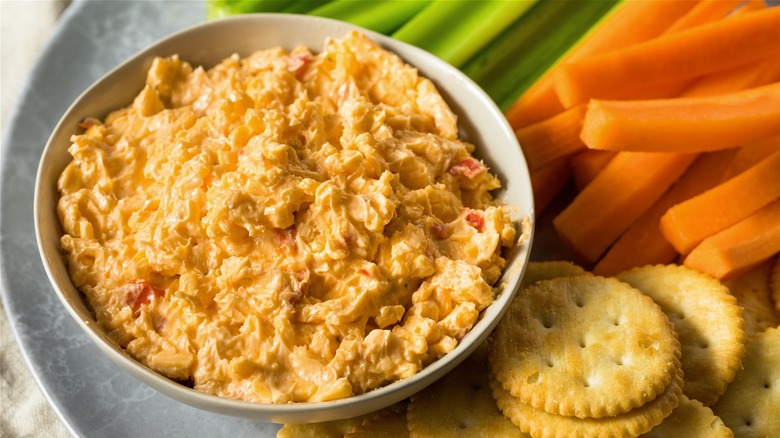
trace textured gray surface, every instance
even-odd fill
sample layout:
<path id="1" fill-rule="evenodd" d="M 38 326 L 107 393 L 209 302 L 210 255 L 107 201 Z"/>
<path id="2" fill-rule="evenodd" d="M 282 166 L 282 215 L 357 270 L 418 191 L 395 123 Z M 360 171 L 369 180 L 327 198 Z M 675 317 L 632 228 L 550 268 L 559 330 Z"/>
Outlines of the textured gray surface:
<path id="1" fill-rule="evenodd" d="M 174 31 L 204 20 L 205 15 L 203 2 L 149 1 L 95 1 L 75 3 L 66 11 L 34 70 L 3 135 L 0 226 L 0 279 L 5 309 L 29 365 L 43 391 L 70 431 L 77 436 L 274 436 L 278 426 L 217 415 L 183 405 L 158 393 L 126 374 L 106 358 L 80 330 L 59 302 L 47 279 L 38 255 L 33 226 L 33 186 L 39 158 L 50 132 L 69 105 L 87 86 L 123 60 L 154 41 Z"/>

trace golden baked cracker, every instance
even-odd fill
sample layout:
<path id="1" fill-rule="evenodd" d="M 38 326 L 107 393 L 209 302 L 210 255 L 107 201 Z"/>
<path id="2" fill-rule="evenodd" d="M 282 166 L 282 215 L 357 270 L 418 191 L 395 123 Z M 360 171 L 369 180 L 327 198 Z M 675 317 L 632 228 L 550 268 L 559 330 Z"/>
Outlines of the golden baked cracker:
<path id="1" fill-rule="evenodd" d="M 277 438 L 342 438 L 348 433 L 355 431 L 363 422 L 367 416 L 360 416 L 358 417 L 317 423 L 299 424 L 285 424 L 277 433 Z"/>
<path id="2" fill-rule="evenodd" d="M 729 438 L 734 436 L 732 431 L 707 407 L 697 400 L 692 400 L 682 395 L 678 405 L 668 417 L 650 431 L 640 436 L 642 438 L 670 438 L 674 437 L 699 438 Z"/>
<path id="3" fill-rule="evenodd" d="M 585 274 L 586 272 L 583 268 L 568 261 L 546 261 L 544 262 L 529 262 L 521 283 L 521 288 L 527 287 L 540 281 L 561 277 L 567 277 L 576 275 Z"/>
<path id="4" fill-rule="evenodd" d="M 406 404 L 396 404 L 394 409 L 383 411 L 382 414 L 376 415 L 373 418 L 365 420 L 355 431 L 344 435 L 344 438 L 398 438 L 409 437 L 409 433 L 406 416 L 407 415 Z"/>
<path id="5" fill-rule="evenodd" d="M 746 353 L 742 363 L 743 368 L 738 372 L 726 391 L 712 409 L 734 433 L 737 437 L 780 437 L 780 329 L 770 328 L 748 340 L 746 347 Z"/>
<path id="6" fill-rule="evenodd" d="M 490 380 L 491 389 L 500 409 L 522 430 L 535 438 L 592 437 L 633 437 L 649 431 L 667 417 L 677 405 L 682 391 L 682 372 L 678 369 L 672 381 L 658 397 L 641 406 L 619 415 L 600 418 L 581 418 L 551 414 L 542 410 L 535 409 L 514 397 L 492 376 Z"/>
<path id="7" fill-rule="evenodd" d="M 744 353 L 745 334 L 741 308 L 737 305 L 737 301 L 720 281 L 686 267 L 677 265 L 658 265 L 636 268 L 619 274 L 615 277 L 629 284 L 652 298 L 673 322 L 681 345 L 681 361 L 685 382 L 683 391 L 686 396 L 700 401 L 707 406 L 713 404 L 724 391 L 739 367 Z"/>
<path id="8" fill-rule="evenodd" d="M 777 256 L 772 263 L 772 266 L 770 276 L 770 285 L 771 295 L 774 302 L 775 309 L 780 313 L 780 256 Z"/>
<path id="9" fill-rule="evenodd" d="M 413 396 L 409 405 L 407 417 L 411 437 L 448 437 L 457 438 L 465 436 L 474 437 L 529 437 L 502 414 L 493 398 L 488 382 L 487 353 L 484 345 L 450 373 L 421 392 Z"/>
<path id="10" fill-rule="evenodd" d="M 295 424 L 285 424 L 277 433 L 277 438 L 341 438 L 350 433 L 356 432 L 364 425 L 384 416 L 399 412 L 404 416 L 406 411 L 406 402 L 403 401 L 380 410 L 363 415 L 346 419 L 315 423 Z"/>
<path id="11" fill-rule="evenodd" d="M 771 260 L 759 265 L 741 276 L 723 282 L 736 298 L 738 303 L 743 309 L 743 317 L 745 321 L 745 330 L 748 338 L 770 327 L 777 327 L 780 323 L 780 317 L 774 307 L 770 290 L 769 281 L 771 266 Z"/>
<path id="12" fill-rule="evenodd" d="M 588 274 L 542 281 L 520 291 L 494 332 L 490 355 L 490 369 L 510 393 L 532 407 L 559 415 L 596 418 L 616 415 L 643 405 L 665 390 L 679 368 L 680 346 L 672 324 L 658 306 L 648 297 L 632 287 L 615 279 Z"/>

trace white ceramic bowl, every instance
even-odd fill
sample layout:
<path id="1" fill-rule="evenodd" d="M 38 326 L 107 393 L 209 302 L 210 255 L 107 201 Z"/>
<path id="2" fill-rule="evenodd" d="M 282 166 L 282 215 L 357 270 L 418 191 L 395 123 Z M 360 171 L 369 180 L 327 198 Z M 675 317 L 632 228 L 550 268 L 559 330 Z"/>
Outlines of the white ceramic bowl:
<path id="1" fill-rule="evenodd" d="M 196 407 L 219 413 L 279 423 L 324 421 L 364 414 L 390 405 L 412 395 L 441 377 L 463 360 L 487 337 L 503 314 L 518 288 L 530 252 L 531 238 L 509 254 L 507 268 L 501 281 L 505 286 L 493 305 L 484 311 L 479 322 L 456 349 L 412 377 L 354 397 L 328 402 L 275 405 L 237 401 L 199 392 L 160 375 L 134 360 L 103 332 L 82 295 L 71 282 L 59 245 L 62 232 L 56 213 L 57 195 L 56 180 L 71 158 L 67 151 L 70 136 L 78 132 L 79 122 L 86 116 L 104 117 L 112 110 L 128 105 L 143 86 L 146 72 L 154 57 L 177 54 L 194 65 L 212 66 L 233 53 L 245 56 L 257 50 L 279 46 L 290 49 L 302 44 L 316 51 L 321 48 L 326 37 L 339 37 L 356 26 L 332 20 L 296 15 L 272 14 L 253 14 L 209 22 L 186 29 L 162 40 L 134 56 L 110 72 L 86 90 L 66 112 L 54 130 L 44 150 L 37 174 L 34 218 L 40 254 L 51 284 L 68 311 L 100 349 L 113 361 L 136 378 L 172 398 Z M 512 213 L 516 220 L 527 216 L 533 224 L 533 199 L 527 167 L 513 132 L 500 111 L 483 91 L 459 71 L 425 51 L 369 31 L 363 31 L 385 48 L 396 53 L 434 82 L 459 118 L 459 127 L 468 140 L 477 146 L 476 155 L 485 160 L 504 185 L 498 196 L 508 204 L 519 207 Z"/>

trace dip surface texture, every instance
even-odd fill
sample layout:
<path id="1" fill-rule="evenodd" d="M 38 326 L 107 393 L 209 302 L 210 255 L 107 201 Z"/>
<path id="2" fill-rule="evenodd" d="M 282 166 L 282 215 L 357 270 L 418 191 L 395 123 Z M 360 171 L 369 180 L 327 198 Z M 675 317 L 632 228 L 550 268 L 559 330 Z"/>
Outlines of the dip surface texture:
<path id="1" fill-rule="evenodd" d="M 65 233 L 61 240 L 73 283 L 84 293 L 102 328 L 137 360 L 162 374 L 207 393 L 254 402 L 278 403 L 332 400 L 358 394 L 409 377 L 453 349 L 493 301 L 497 281 L 505 265 L 501 250 L 513 246 L 519 237 L 510 216 L 488 193 L 500 184 L 472 154 L 473 146 L 458 139 L 455 116 L 430 81 L 358 32 L 328 41 L 317 56 L 302 47 L 287 53 L 280 48 L 259 51 L 243 59 L 233 55 L 206 72 L 174 57 L 154 60 L 143 89 L 131 105 L 108 115 L 104 121 L 85 119 L 83 135 L 74 136 L 69 151 L 74 158 L 59 178 L 58 214 Z"/>

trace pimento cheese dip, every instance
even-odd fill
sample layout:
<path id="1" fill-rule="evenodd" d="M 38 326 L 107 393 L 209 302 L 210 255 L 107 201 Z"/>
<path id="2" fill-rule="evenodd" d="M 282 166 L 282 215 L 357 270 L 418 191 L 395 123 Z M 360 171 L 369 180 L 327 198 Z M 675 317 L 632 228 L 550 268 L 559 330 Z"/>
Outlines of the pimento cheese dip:
<path id="1" fill-rule="evenodd" d="M 73 159 L 59 178 L 58 213 L 64 232 L 61 242 L 74 284 L 84 293 L 100 325 L 134 358 L 157 372 L 210 394 L 255 402 L 274 403 L 326 401 L 355 395 L 411 376 L 455 348 L 497 293 L 494 286 L 506 264 L 501 251 L 517 243 L 519 234 L 507 211 L 489 195 L 500 183 L 472 154 L 474 146 L 458 139 L 456 117 L 429 80 L 358 32 L 327 40 L 321 53 L 314 55 L 305 48 L 262 50 L 242 59 L 234 55 L 207 71 L 173 57 L 155 59 L 147 75 L 146 85 L 130 106 L 114 111 L 103 120 L 85 119 L 83 134 L 74 136 L 69 151 Z"/>

